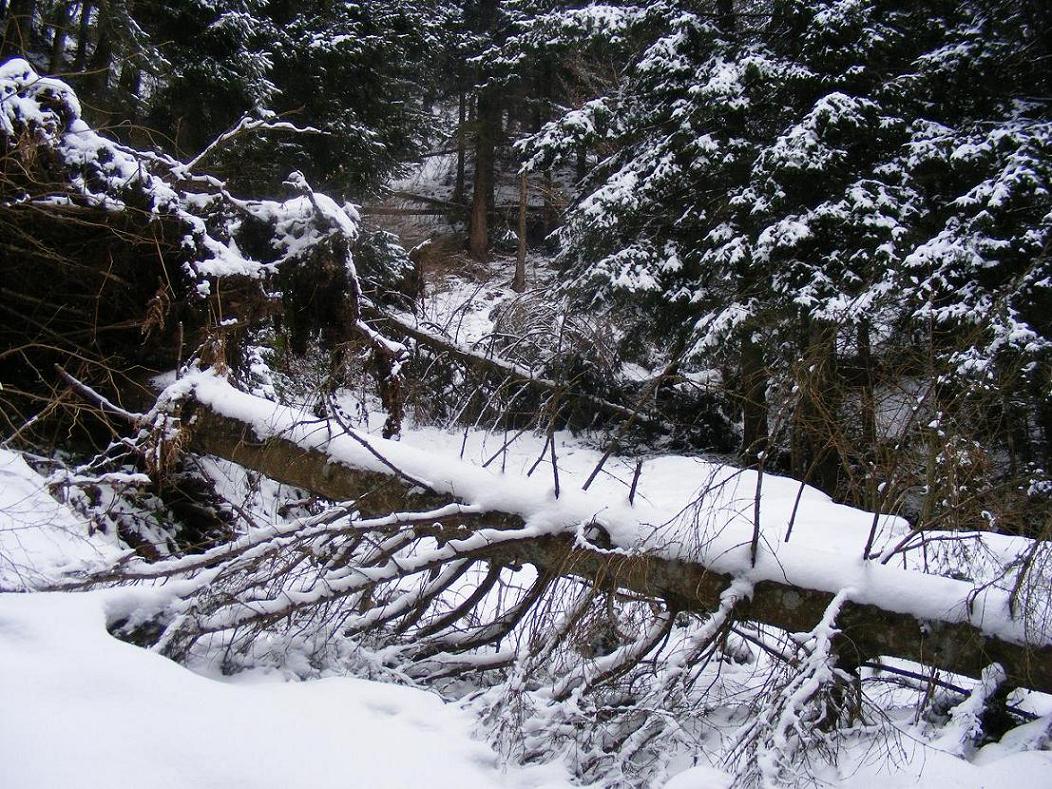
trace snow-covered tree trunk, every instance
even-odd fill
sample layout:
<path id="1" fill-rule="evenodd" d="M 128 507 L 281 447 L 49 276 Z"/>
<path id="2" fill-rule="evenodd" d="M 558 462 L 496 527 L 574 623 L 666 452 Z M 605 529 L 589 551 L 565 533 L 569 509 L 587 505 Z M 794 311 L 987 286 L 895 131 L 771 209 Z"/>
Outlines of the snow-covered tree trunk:
<path id="1" fill-rule="evenodd" d="M 530 531 L 521 509 L 512 503 L 512 487 L 507 508 L 489 506 L 485 511 L 446 490 L 437 489 L 383 457 L 392 446 L 379 439 L 350 435 L 335 427 L 332 439 L 318 439 L 319 427 L 313 427 L 310 440 L 302 438 L 291 414 L 219 383 L 191 389 L 181 406 L 180 423 L 189 428 L 190 446 L 333 500 L 351 502 L 366 517 L 427 510 L 453 513 L 441 518 L 443 530 L 464 539 L 481 530 L 509 532 L 509 539 L 471 548 L 470 556 L 497 564 L 530 562 L 544 573 L 582 578 L 600 588 L 626 591 L 659 602 L 673 610 L 708 612 L 718 609 L 722 593 L 743 577 L 715 570 L 695 560 L 613 547 L 600 521 L 585 526 L 568 521 L 541 534 Z M 763 623 L 794 633 L 811 631 L 822 620 L 838 595 L 836 648 L 841 666 L 856 666 L 884 654 L 975 677 L 993 662 L 1000 663 L 1010 684 L 1052 693 L 1052 644 L 1041 626 L 1014 630 L 1002 627 L 1009 611 L 983 610 L 998 607 L 966 582 L 870 563 L 859 568 L 856 587 L 835 589 L 818 567 L 811 586 L 770 578 L 747 577 L 753 593 L 734 607 L 737 619 Z M 373 468 L 355 465 L 333 447 L 350 439 L 367 449 Z M 933 605 L 933 595 L 957 605 Z M 468 509 L 452 511 L 443 508 L 462 504 Z M 448 561 L 462 558 L 454 551 Z"/>

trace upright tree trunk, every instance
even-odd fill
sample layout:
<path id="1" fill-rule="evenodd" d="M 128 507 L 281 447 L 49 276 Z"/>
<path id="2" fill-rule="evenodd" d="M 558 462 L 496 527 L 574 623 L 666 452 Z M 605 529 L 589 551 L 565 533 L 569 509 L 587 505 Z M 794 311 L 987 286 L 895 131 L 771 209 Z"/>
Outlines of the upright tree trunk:
<path id="1" fill-rule="evenodd" d="M 82 71 L 86 68 L 87 62 L 88 45 L 91 34 L 91 17 L 94 7 L 92 0 L 82 0 L 77 45 L 74 66 L 75 70 Z"/>
<path id="2" fill-rule="evenodd" d="M 98 94 L 106 90 L 109 85 L 113 58 L 112 38 L 104 28 L 100 35 L 88 67 L 88 83 L 91 90 Z"/>
<path id="3" fill-rule="evenodd" d="M 484 88 L 479 92 L 476 115 L 476 128 L 475 167 L 472 202 L 469 226 L 469 252 L 476 260 L 487 260 L 489 255 L 489 234 L 488 219 L 491 208 L 495 177 L 495 146 L 496 128 L 499 123 L 500 111 L 498 100 L 492 88 Z"/>
<path id="4" fill-rule="evenodd" d="M 543 202 L 542 213 L 543 231 L 546 237 L 553 229 L 557 221 L 557 212 L 554 200 L 553 200 L 555 188 L 551 170 L 545 170 L 543 174 L 542 190 Z"/>
<path id="5" fill-rule="evenodd" d="M 122 98 L 126 97 L 131 100 L 138 95 L 141 88 L 142 76 L 142 70 L 136 65 L 130 61 L 125 61 L 121 69 L 119 81 L 119 88 L 122 94 Z"/>
<path id="6" fill-rule="evenodd" d="M 467 120 L 467 95 L 462 85 L 459 95 L 457 136 L 456 141 L 457 148 L 456 177 L 452 199 L 453 203 L 463 203 L 465 191 L 465 158 L 466 154 L 465 133 L 465 127 Z"/>
<path id="7" fill-rule="evenodd" d="M 525 265 L 527 249 L 527 241 L 526 237 L 527 229 L 528 185 L 528 176 L 524 171 L 520 177 L 518 232 L 518 245 L 515 271 L 512 286 L 513 290 L 519 293 L 524 292 L 526 288 Z"/>
<path id="8" fill-rule="evenodd" d="M 489 255 L 489 237 L 488 216 L 493 204 L 496 138 L 499 131 L 501 111 L 499 98 L 494 88 L 486 86 L 479 89 L 476 104 L 476 125 L 475 167 L 472 203 L 469 221 L 469 252 L 476 260 L 487 260 Z M 493 32 L 496 21 L 498 0 L 479 0 L 479 31 L 484 34 Z M 477 82 L 482 82 L 485 76 L 480 74 Z"/>
<path id="9" fill-rule="evenodd" d="M 26 55 L 32 47 L 34 35 L 34 25 L 37 4 L 36 0 L 12 0 L 9 6 L 4 29 L 2 46 L 0 46 L 0 57 Z"/>
<path id="10" fill-rule="evenodd" d="M 551 117 L 553 86 L 555 75 L 552 61 L 546 58 L 542 63 L 538 73 L 538 78 L 535 125 L 538 132 L 543 123 Z M 546 237 L 553 229 L 557 220 L 556 211 L 553 199 L 554 193 L 554 185 L 551 169 L 546 169 L 543 174 L 543 180 L 541 189 L 543 202 L 542 215 L 542 223 L 543 233 Z"/>
<path id="11" fill-rule="evenodd" d="M 743 424 L 742 447 L 742 455 L 749 463 L 755 463 L 766 449 L 768 441 L 768 408 L 766 394 L 768 383 L 768 375 L 762 346 L 756 341 L 750 327 L 741 343 L 740 359 L 741 375 L 739 400 L 741 404 Z"/>
<path id="12" fill-rule="evenodd" d="M 872 353 L 869 321 L 863 320 L 859 325 L 857 330 L 859 363 L 861 367 L 860 411 L 862 438 L 861 460 L 865 476 L 865 497 L 864 506 L 874 510 L 878 509 L 877 481 L 875 474 L 875 463 L 878 455 L 877 444 L 876 406 Z"/>
<path id="13" fill-rule="evenodd" d="M 721 31 L 727 34 L 731 34 L 735 32 L 736 26 L 736 22 L 734 14 L 734 4 L 733 0 L 717 0 L 716 4 L 717 18 L 717 25 Z"/>
<path id="14" fill-rule="evenodd" d="M 836 328 L 829 324 L 805 318 L 802 326 L 803 366 L 797 382 L 798 398 L 794 414 L 791 456 L 794 474 L 832 495 L 838 487 L 842 451 L 839 427 L 834 418 L 837 412 L 840 387 L 837 379 L 835 346 Z"/>
<path id="15" fill-rule="evenodd" d="M 69 27 L 72 21 L 73 3 L 61 3 L 55 8 L 51 52 L 49 64 L 49 71 L 54 74 L 61 71 Z"/>

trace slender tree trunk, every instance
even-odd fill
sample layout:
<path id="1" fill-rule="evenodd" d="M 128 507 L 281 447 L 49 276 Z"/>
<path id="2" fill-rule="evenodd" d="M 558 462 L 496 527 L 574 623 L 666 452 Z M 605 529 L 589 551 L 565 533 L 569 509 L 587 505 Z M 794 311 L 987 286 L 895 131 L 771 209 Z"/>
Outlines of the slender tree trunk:
<path id="1" fill-rule="evenodd" d="M 1045 468 L 1052 466 L 1052 398 L 1046 397 L 1039 397 L 1035 417 L 1039 438 L 1043 451 L 1040 456 Z"/>
<path id="2" fill-rule="evenodd" d="M 547 236 L 555 226 L 557 219 L 557 213 L 554 201 L 554 185 L 551 170 L 545 170 L 543 174 L 542 188 L 543 202 L 542 214 L 543 228 L 544 235 Z"/>
<path id="3" fill-rule="evenodd" d="M 717 25 L 721 31 L 727 34 L 735 33 L 736 23 L 734 12 L 734 4 L 733 0 L 717 0 L 716 6 L 717 14 Z"/>
<path id="4" fill-rule="evenodd" d="M 818 357 L 817 375 L 813 392 L 815 399 L 816 432 L 812 438 L 812 452 L 817 469 L 815 480 L 816 485 L 832 496 L 837 492 L 841 479 L 841 471 L 844 466 L 845 448 L 839 418 L 840 407 L 843 391 L 843 380 L 839 374 L 836 347 L 837 328 L 827 323 L 816 327 L 815 335 Z"/>
<path id="5" fill-rule="evenodd" d="M 467 121 L 467 95 L 462 86 L 459 95 L 458 111 L 457 144 L 456 177 L 452 199 L 453 203 L 463 203 L 465 191 L 465 158 L 466 154 L 465 135 L 465 128 Z"/>
<path id="6" fill-rule="evenodd" d="M 740 395 L 743 422 L 742 455 L 749 463 L 755 463 L 766 449 L 768 441 L 768 408 L 766 392 L 769 378 L 762 346 L 753 338 L 753 330 L 749 328 L 741 344 L 740 358 L 741 372 Z"/>
<path id="7" fill-rule="evenodd" d="M 91 34 L 91 18 L 94 7 L 92 0 L 82 0 L 76 53 L 75 57 L 74 66 L 75 70 L 82 71 L 86 68 L 87 60 L 88 46 Z"/>
<path id="8" fill-rule="evenodd" d="M 491 208 L 495 176 L 495 132 L 500 116 L 499 103 L 491 88 L 482 88 L 477 99 L 476 126 L 475 168 L 472 203 L 469 224 L 469 252 L 476 260 L 487 260 L 489 256 L 489 232 L 488 219 Z"/>
<path id="9" fill-rule="evenodd" d="M 874 510 L 878 507 L 877 482 L 875 475 L 875 465 L 878 455 L 877 440 L 876 407 L 872 353 L 869 321 L 863 320 L 859 325 L 857 331 L 858 352 L 861 372 L 860 413 L 863 446 L 860 453 L 865 475 L 865 506 Z"/>
<path id="10" fill-rule="evenodd" d="M 493 204 L 495 165 L 495 148 L 501 117 L 500 100 L 493 87 L 481 87 L 477 95 L 475 124 L 476 128 L 475 166 L 472 203 L 469 221 L 469 252 L 476 260 L 487 260 L 489 256 L 489 237 L 488 216 Z M 479 31 L 484 34 L 492 33 L 496 22 L 498 0 L 482 0 L 479 4 Z M 484 77 L 480 73 L 477 82 L 481 83 Z"/>
<path id="11" fill-rule="evenodd" d="M 539 130 L 543 122 L 547 121 L 551 116 L 553 85 L 555 78 L 553 64 L 550 59 L 545 59 L 542 63 L 538 73 L 536 129 Z M 554 195 L 554 186 L 551 169 L 546 169 L 543 174 L 542 191 L 543 206 L 542 215 L 543 234 L 547 236 L 555 226 L 557 218 L 553 199 Z"/>
<path id="12" fill-rule="evenodd" d="M 69 3 L 62 3 L 55 10 L 51 52 L 49 66 L 50 73 L 58 73 L 62 68 L 69 26 L 72 22 L 73 5 Z"/>
<path id="13" fill-rule="evenodd" d="M 528 177 L 524 171 L 520 177 L 519 211 L 518 224 L 518 246 L 515 271 L 512 286 L 513 290 L 519 293 L 525 292 L 526 286 L 525 266 L 527 249 L 527 237 Z"/>
<path id="14" fill-rule="evenodd" d="M 88 80 L 89 88 L 97 93 L 104 92 L 109 85 L 113 58 L 113 50 L 112 41 L 107 31 L 103 29 L 100 35 L 88 67 L 89 73 Z"/>
<path id="15" fill-rule="evenodd" d="M 791 456 L 793 472 L 831 495 L 837 490 L 842 452 L 836 420 L 839 386 L 837 378 L 835 346 L 836 328 L 826 323 L 805 318 L 802 327 L 803 364 L 797 381 L 798 397 L 794 414 Z"/>
<path id="16" fill-rule="evenodd" d="M 122 93 L 131 98 L 138 96 L 141 87 L 142 75 L 141 69 L 136 65 L 129 61 L 125 61 L 121 69 L 119 81 L 119 87 Z"/>

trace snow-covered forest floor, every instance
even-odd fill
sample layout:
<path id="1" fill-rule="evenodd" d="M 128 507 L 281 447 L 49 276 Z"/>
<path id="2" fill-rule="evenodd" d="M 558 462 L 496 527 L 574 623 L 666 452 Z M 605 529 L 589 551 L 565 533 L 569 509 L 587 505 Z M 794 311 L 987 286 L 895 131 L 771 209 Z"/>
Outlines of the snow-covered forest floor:
<path id="1" fill-rule="evenodd" d="M 433 692 L 319 672 L 286 656 L 286 664 L 222 677 L 211 664 L 198 665 L 199 674 L 111 636 L 105 628 L 165 589 L 134 587 L 79 593 L 3 594 L 0 598 L 0 675 L 5 676 L 4 713 L 0 718 L 0 750 L 7 787 L 36 787 L 132 785 L 146 787 L 434 786 L 553 787 L 571 785 L 570 776 L 557 762 L 533 767 L 503 766 L 484 742 L 468 701 L 442 703 Z M 897 689 L 891 676 L 878 693 L 889 716 L 880 730 L 848 738 L 835 769 L 827 765 L 817 776 L 827 785 L 850 789 L 947 785 L 963 787 L 1051 786 L 1052 753 L 1030 749 L 1046 740 L 1052 697 L 1031 692 L 1018 699 L 1019 707 L 1039 718 L 961 759 L 959 732 L 935 731 L 929 722 L 913 718 L 920 700 L 915 690 Z M 44 482 L 17 454 L 3 450 L 0 461 L 0 586 L 27 590 L 65 573 L 111 561 L 126 549 L 50 496 Z M 806 490 L 792 544 L 806 546 L 817 562 L 858 550 L 870 525 L 866 514 L 830 503 L 822 493 Z M 694 458 L 668 456 L 649 459 L 639 485 L 638 500 L 672 510 L 695 501 L 700 485 L 734 473 Z M 724 728 L 699 732 L 698 752 L 684 755 L 669 775 L 668 787 L 710 789 L 727 786 L 732 778 L 705 760 L 739 724 L 729 715 Z M 274 522 L 291 491 L 247 476 L 233 465 L 217 462 L 208 469 L 232 497 L 265 522 Z M 502 436 L 419 427 L 405 432 L 404 443 L 439 457 L 489 458 Z M 567 490 L 576 487 L 598 460 L 599 453 L 568 434 L 559 434 L 560 476 Z M 633 462 L 614 458 L 595 484 L 595 493 L 616 506 L 625 499 Z M 765 489 L 764 508 L 773 522 L 785 523 L 799 486 L 792 479 L 770 478 Z M 543 440 L 527 434 L 507 449 L 506 476 L 519 477 L 543 450 Z M 752 481 L 743 475 L 723 505 L 737 513 L 752 510 Z M 755 666 L 727 664 L 723 670 L 741 672 L 746 683 Z M 890 525 L 888 538 L 902 528 Z"/>

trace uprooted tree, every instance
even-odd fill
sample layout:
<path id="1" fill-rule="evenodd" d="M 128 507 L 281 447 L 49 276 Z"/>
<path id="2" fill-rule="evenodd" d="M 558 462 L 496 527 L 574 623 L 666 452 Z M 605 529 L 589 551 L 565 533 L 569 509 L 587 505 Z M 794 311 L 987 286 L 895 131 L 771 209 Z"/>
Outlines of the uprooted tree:
<path id="1" fill-rule="evenodd" d="M 401 430 L 408 362 L 416 344 L 475 375 L 531 395 L 558 414 L 559 402 L 580 402 L 614 422 L 654 418 L 640 401 L 617 403 L 462 347 L 407 323 L 389 304 L 407 271 L 403 258 L 375 254 L 354 210 L 314 191 L 298 173 L 286 180 L 293 196 L 283 202 L 240 199 L 189 163 L 111 143 L 84 124 L 72 91 L 16 59 L 0 66 L 2 281 L 0 371 L 5 439 L 29 445 L 58 446 L 91 458 L 61 474 L 61 486 L 87 499 L 152 497 L 196 518 L 196 528 L 152 541 L 124 519 L 113 523 L 136 549 L 109 569 L 59 582 L 62 588 L 178 581 L 112 626 L 116 632 L 179 660 L 219 659 L 229 671 L 256 661 L 306 654 L 308 668 L 338 667 L 469 696 L 496 744 L 510 757 L 535 761 L 571 748 L 579 776 L 609 783 L 646 783 L 676 751 L 696 749 L 710 712 L 720 704 L 748 713 L 720 753 L 742 783 L 792 782 L 805 775 L 814 753 L 835 750 L 839 733 L 880 726 L 882 712 L 867 693 L 872 673 L 926 681 L 899 659 L 981 679 L 959 711 L 975 719 L 956 747 L 982 729 L 981 718 L 1016 686 L 1052 692 L 1052 634 L 1048 625 L 1051 555 L 1045 542 L 1017 539 L 1011 558 L 967 580 L 922 571 L 909 549 L 923 542 L 928 560 L 965 539 L 928 532 L 883 547 L 868 539 L 855 556 L 814 560 L 802 549 L 773 550 L 759 512 L 762 471 L 732 475 L 755 490 L 755 518 L 721 517 L 725 480 L 687 512 L 671 513 L 581 492 L 499 475 L 463 462 L 437 459 L 385 439 Z M 201 485 L 192 460 L 201 454 L 222 458 L 316 497 L 275 524 L 258 523 Z M 318 347 L 325 353 L 322 395 L 291 409 L 280 404 L 265 356 L 280 344 L 291 356 Z M 366 370 L 387 416 L 383 439 L 355 430 L 335 391 L 360 378 Z M 969 535 L 969 543 L 987 551 L 983 535 Z"/>

